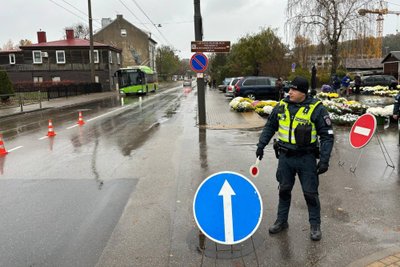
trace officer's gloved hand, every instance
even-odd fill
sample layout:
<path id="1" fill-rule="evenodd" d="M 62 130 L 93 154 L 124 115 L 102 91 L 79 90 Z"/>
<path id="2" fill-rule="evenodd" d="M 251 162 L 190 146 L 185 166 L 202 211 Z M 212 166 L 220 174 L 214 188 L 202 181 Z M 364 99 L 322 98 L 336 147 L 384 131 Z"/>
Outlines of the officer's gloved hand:
<path id="1" fill-rule="evenodd" d="M 264 149 L 259 147 L 258 147 L 256 151 L 256 157 L 260 159 L 261 160 L 262 160 L 264 153 Z"/>
<path id="2" fill-rule="evenodd" d="M 318 162 L 317 167 L 317 173 L 318 175 L 321 174 L 325 173 L 328 169 L 329 168 L 329 164 L 324 162 L 320 162 L 322 161 Z"/>

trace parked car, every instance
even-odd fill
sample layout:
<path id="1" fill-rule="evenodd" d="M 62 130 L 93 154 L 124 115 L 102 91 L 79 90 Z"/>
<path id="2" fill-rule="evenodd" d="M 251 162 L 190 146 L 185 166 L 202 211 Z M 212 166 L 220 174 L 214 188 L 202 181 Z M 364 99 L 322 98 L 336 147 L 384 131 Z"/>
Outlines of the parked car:
<path id="1" fill-rule="evenodd" d="M 234 97 L 235 87 L 236 83 L 241 79 L 244 77 L 234 77 L 234 79 L 233 77 L 228 85 L 227 84 L 225 96 L 230 97 Z"/>
<path id="2" fill-rule="evenodd" d="M 398 83 L 397 79 L 393 76 L 389 75 L 372 75 L 370 76 L 365 76 L 361 78 L 361 86 L 377 86 L 375 85 L 388 86 L 392 89 L 396 89 Z"/>
<path id="3" fill-rule="evenodd" d="M 255 99 L 264 100 L 279 100 L 279 93 L 275 85 L 277 78 L 266 76 L 248 76 L 250 77 L 245 77 L 241 79 L 236 83 L 235 87 L 234 96 L 236 97 L 240 96 L 249 98 L 255 100 Z"/>
<path id="4" fill-rule="evenodd" d="M 192 85 L 192 81 L 190 80 L 185 80 L 183 83 L 183 87 L 191 87 Z"/>
<path id="5" fill-rule="evenodd" d="M 223 92 L 225 93 L 226 91 L 226 89 L 228 85 L 233 78 L 231 77 L 227 77 L 229 78 L 225 78 L 222 83 L 222 84 L 218 86 L 218 89 Z"/>

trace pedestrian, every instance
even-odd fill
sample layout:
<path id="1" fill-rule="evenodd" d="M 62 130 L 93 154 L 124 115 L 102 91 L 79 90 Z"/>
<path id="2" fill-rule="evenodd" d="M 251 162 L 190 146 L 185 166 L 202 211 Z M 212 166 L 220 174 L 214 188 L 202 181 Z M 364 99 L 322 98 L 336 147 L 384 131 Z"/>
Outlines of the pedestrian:
<path id="1" fill-rule="evenodd" d="M 342 79 L 341 81 L 340 96 L 349 96 L 349 88 L 351 79 L 350 78 L 348 72 Z"/>
<path id="2" fill-rule="evenodd" d="M 400 113 L 400 93 L 396 95 L 395 98 L 394 106 L 393 111 L 393 117 L 396 121 L 399 117 Z"/>
<path id="3" fill-rule="evenodd" d="M 360 74 L 359 76 L 358 73 L 354 78 L 354 84 L 355 90 L 355 94 L 360 94 L 361 80 Z"/>
<path id="4" fill-rule="evenodd" d="M 212 82 L 212 88 L 214 88 L 215 90 L 216 86 L 216 79 L 213 79 Z"/>
<path id="5" fill-rule="evenodd" d="M 276 92 L 277 96 L 276 98 L 278 101 L 282 99 L 283 97 L 284 99 L 284 95 L 283 82 L 282 78 L 278 78 L 275 83 Z"/>
<path id="6" fill-rule="evenodd" d="M 296 77 L 292 82 L 289 92 L 289 97 L 281 100 L 271 113 L 265 126 L 261 134 L 257 145 L 256 156 L 261 160 L 263 157 L 265 145 L 266 147 L 274 135 L 278 130 L 278 141 L 274 140 L 274 145 L 275 153 L 279 160 L 276 174 L 276 178 L 279 183 L 279 202 L 276 221 L 269 229 L 269 233 L 275 234 L 280 232 L 288 227 L 288 217 L 291 200 L 291 192 L 295 182 L 295 175 L 298 175 L 308 209 L 310 228 L 310 238 L 315 241 L 321 240 L 322 235 L 321 230 L 320 205 L 318 193 L 319 179 L 319 175 L 324 173 L 328 170 L 330 157 L 334 141 L 333 131 L 331 121 L 328 112 L 319 99 L 311 97 L 307 94 L 308 88 L 308 81 L 303 77 Z"/>
<path id="7" fill-rule="evenodd" d="M 331 85 L 334 92 L 337 93 L 338 93 L 338 92 L 340 88 L 340 81 L 337 75 L 338 74 L 334 74 L 332 77 L 331 81 Z"/>
<path id="8" fill-rule="evenodd" d="M 315 66 L 315 65 L 312 66 L 311 75 L 312 73 L 311 78 L 311 92 L 310 92 L 312 96 L 315 96 L 317 92 L 316 93 L 317 83 L 317 79 L 316 74 L 317 76 L 317 70 Z"/>

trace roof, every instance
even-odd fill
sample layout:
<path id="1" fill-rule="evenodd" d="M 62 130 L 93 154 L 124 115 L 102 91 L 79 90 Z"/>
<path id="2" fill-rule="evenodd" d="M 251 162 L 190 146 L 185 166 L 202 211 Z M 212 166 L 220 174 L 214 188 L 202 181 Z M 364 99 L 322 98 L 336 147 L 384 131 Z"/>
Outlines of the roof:
<path id="1" fill-rule="evenodd" d="M 23 51 L 20 49 L 13 49 L 11 50 L 0 50 L 0 53 L 18 53 Z"/>
<path id="2" fill-rule="evenodd" d="M 28 45 L 22 46 L 19 47 L 23 49 L 35 48 L 39 48 L 46 47 L 44 48 L 57 47 L 90 47 L 90 41 L 85 39 L 79 39 L 75 38 L 73 39 L 59 40 L 57 41 L 47 42 Z M 109 47 L 120 52 L 123 51 L 115 47 L 109 45 L 96 42 L 95 43 L 94 41 L 93 46 L 98 48 L 102 47 L 105 48 Z"/>
<path id="3" fill-rule="evenodd" d="M 385 63 L 387 61 L 400 61 L 400 51 L 391 51 L 382 61 L 381 63 Z M 393 60 L 388 60 L 391 59 Z"/>
<path id="4" fill-rule="evenodd" d="M 383 68 L 382 59 L 380 58 L 359 59 L 354 58 L 346 58 L 344 64 L 346 69 L 381 69 Z"/>

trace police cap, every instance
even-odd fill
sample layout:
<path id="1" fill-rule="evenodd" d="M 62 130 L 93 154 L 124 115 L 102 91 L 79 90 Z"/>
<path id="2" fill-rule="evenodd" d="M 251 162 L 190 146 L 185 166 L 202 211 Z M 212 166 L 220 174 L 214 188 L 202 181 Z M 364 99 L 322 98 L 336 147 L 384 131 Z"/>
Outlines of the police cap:
<path id="1" fill-rule="evenodd" d="M 290 88 L 293 89 L 297 90 L 306 94 L 308 93 L 308 90 L 309 86 L 308 82 L 306 78 L 300 76 L 296 76 L 291 83 L 291 84 Z"/>

